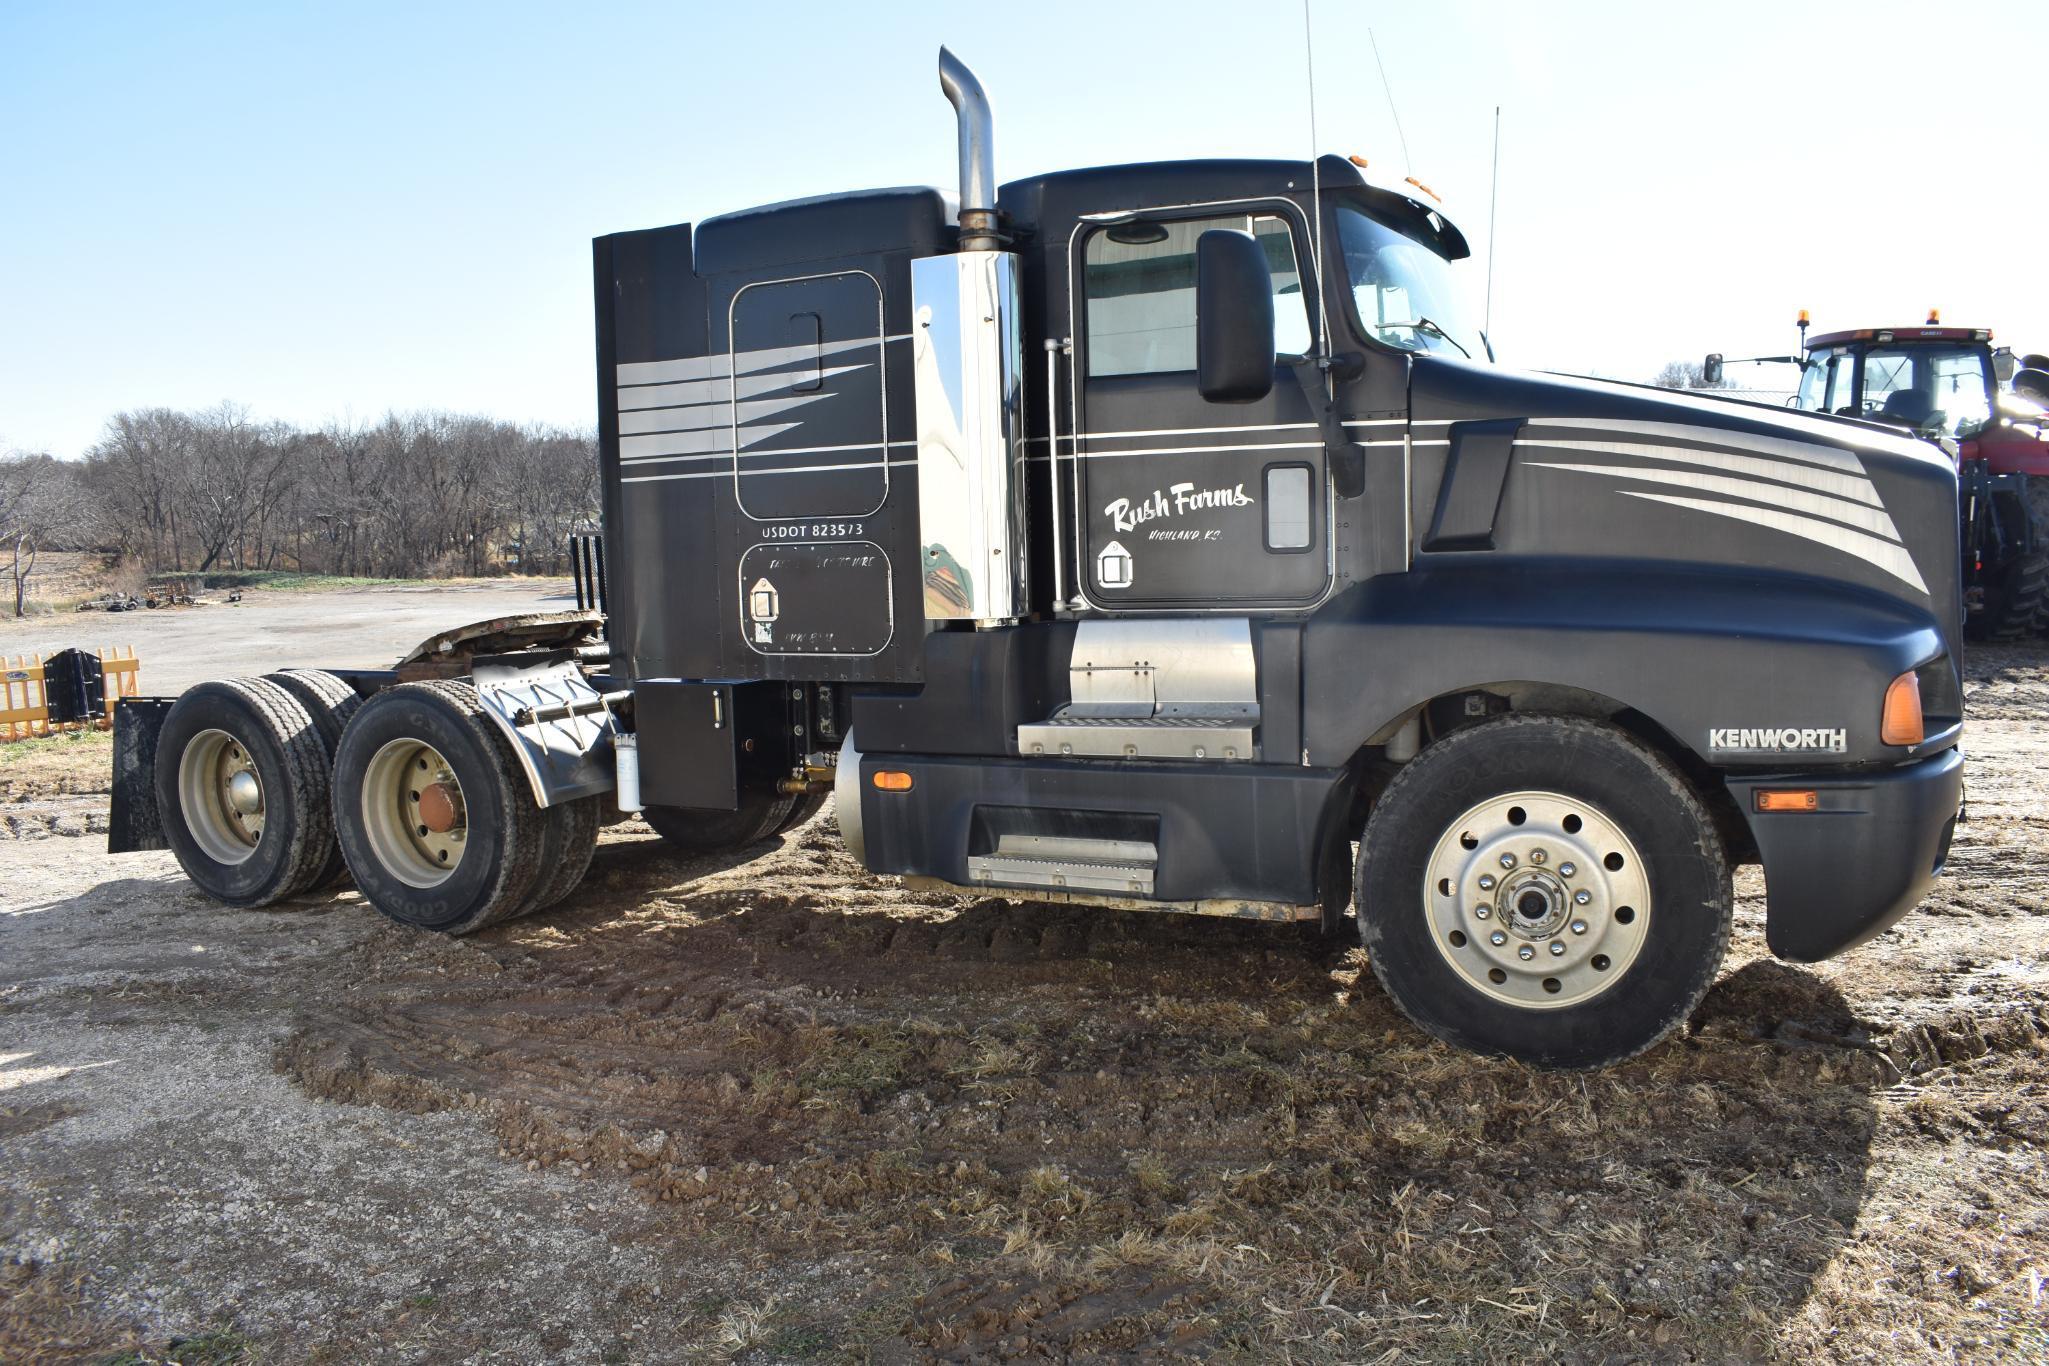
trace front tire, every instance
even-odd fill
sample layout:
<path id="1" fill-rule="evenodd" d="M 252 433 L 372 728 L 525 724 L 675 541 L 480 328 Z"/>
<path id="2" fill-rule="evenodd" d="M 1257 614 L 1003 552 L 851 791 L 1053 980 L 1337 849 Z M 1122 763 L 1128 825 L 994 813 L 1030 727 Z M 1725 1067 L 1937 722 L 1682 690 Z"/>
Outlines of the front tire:
<path id="1" fill-rule="evenodd" d="M 1355 876 L 1360 932 L 1376 976 L 1404 1013 L 1434 1036 L 1465 1048 L 1558 1069 L 1606 1066 L 1648 1049 L 1682 1025 L 1712 984 L 1732 931 L 1733 895 L 1729 864 L 1711 816 L 1678 772 L 1656 752 L 1612 727 L 1576 717 L 1510 716 L 1455 733 L 1422 751 L 1383 792 L 1367 825 Z"/>

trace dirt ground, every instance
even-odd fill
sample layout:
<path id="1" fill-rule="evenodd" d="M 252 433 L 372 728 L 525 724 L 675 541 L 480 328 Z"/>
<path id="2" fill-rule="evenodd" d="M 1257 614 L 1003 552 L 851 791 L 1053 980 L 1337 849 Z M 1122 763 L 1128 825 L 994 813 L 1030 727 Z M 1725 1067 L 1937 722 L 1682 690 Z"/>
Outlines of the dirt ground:
<path id="1" fill-rule="evenodd" d="M 1407 1025 L 1351 952 L 1278 926 L 909 893 L 841 852 L 828 815 L 743 857 L 678 858 L 637 822 L 608 828 L 586 887 L 559 911 L 456 942 L 401 930 L 346 893 L 252 913 L 200 900 L 164 853 L 108 857 L 92 837 L 91 744 L 1 758 L 0 957 L 0 1360 L 360 1361 L 981 1360 L 1139 1355 L 1237 1360 L 2040 1360 L 2049 1354 L 2049 1042 L 2049 646 L 1975 650 L 1969 663 L 1969 807 L 1947 873 L 1920 911 L 1874 943 L 1816 968 L 1765 957 L 1758 874 L 1741 874 L 1738 934 L 1722 978 L 1681 1038 L 1608 1073 L 1557 1076 L 1452 1052 Z"/>

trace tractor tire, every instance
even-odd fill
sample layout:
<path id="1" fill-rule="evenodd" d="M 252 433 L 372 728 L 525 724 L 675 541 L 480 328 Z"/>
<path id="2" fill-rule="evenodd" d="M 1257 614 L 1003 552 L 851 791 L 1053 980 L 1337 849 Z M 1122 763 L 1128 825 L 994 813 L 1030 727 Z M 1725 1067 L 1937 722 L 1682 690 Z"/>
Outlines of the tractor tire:
<path id="1" fill-rule="evenodd" d="M 263 676 L 266 681 L 273 683 L 292 695 L 308 711 L 331 763 L 349 719 L 361 704 L 361 699 L 349 685 L 334 674 L 308 669 L 291 669 Z M 337 841 L 331 848 L 326 865 L 314 886 L 324 888 L 345 882 L 349 874 Z"/>
<path id="2" fill-rule="evenodd" d="M 1982 610 L 1971 619 L 1972 634 L 1986 640 L 2012 640 L 2049 627 L 2049 477 L 2025 476 L 2020 513 L 2025 517 L 2031 547 L 1987 575 Z"/>
<path id="3" fill-rule="evenodd" d="M 604 797 L 594 795 L 559 804 L 545 811 L 547 821 L 543 853 L 544 875 L 516 916 L 524 917 L 550 909 L 570 895 L 582 882 L 592 861 L 603 816 Z"/>
<path id="4" fill-rule="evenodd" d="M 534 802 L 517 757 L 468 684 L 451 680 L 403 684 L 380 692 L 355 711 L 335 757 L 334 820 L 342 851 L 357 887 L 378 911 L 405 925 L 455 935 L 470 934 L 520 913 L 549 873 L 544 867 L 549 819 Z"/>
<path id="5" fill-rule="evenodd" d="M 767 790 L 743 794 L 738 808 L 730 811 L 649 805 L 640 815 L 670 845 L 688 854 L 706 854 L 742 848 L 767 840 L 787 828 L 791 817 L 804 800 Z"/>
<path id="6" fill-rule="evenodd" d="M 290 692 L 260 678 L 203 683 L 183 693 L 165 720 L 156 753 L 155 789 L 167 842 L 192 884 L 216 900 L 235 906 L 267 906 L 313 888 L 322 877 L 335 841 L 330 808 L 331 762 L 314 720 Z"/>
<path id="7" fill-rule="evenodd" d="M 1409 1017 L 1433 1035 L 1460 1047 L 1553 1069 L 1612 1065 L 1651 1047 L 1681 1027 L 1705 995 L 1728 947 L 1733 913 L 1731 870 L 1714 820 L 1676 768 L 1636 739 L 1596 721 L 1573 717 L 1512 715 L 1452 733 L 1408 763 L 1375 804 L 1362 844 L 1354 882 L 1361 938 L 1381 985 Z"/>

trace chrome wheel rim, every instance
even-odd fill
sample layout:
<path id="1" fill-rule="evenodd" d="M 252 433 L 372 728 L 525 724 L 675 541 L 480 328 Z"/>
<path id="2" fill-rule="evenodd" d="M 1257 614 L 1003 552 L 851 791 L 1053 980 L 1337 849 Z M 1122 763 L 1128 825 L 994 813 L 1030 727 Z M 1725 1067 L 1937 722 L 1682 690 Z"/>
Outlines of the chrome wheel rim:
<path id="1" fill-rule="evenodd" d="M 364 832 L 372 852 L 382 867 L 408 885 L 428 889 L 446 881 L 461 864 L 466 844 L 466 807 L 460 783 L 446 759 L 430 745 L 410 738 L 388 741 L 372 757 L 366 769 L 361 801 Z"/>
<path id="2" fill-rule="evenodd" d="M 1651 920 L 1652 902 L 1648 871 L 1636 846 L 1617 821 L 1592 803 L 1551 792 L 1522 791 L 1491 798 L 1468 809 L 1439 837 L 1426 866 L 1423 896 L 1433 941 L 1444 960 L 1470 985 L 1492 1000 L 1522 1008 L 1557 1009 L 1586 1002 L 1613 988 L 1640 953 Z"/>
<path id="3" fill-rule="evenodd" d="M 264 789 L 253 759 L 241 741 L 226 731 L 211 728 L 195 735 L 179 757 L 178 789 L 181 811 L 193 839 L 208 858 L 225 865 L 238 865 L 250 858 L 262 837 L 265 816 Z"/>

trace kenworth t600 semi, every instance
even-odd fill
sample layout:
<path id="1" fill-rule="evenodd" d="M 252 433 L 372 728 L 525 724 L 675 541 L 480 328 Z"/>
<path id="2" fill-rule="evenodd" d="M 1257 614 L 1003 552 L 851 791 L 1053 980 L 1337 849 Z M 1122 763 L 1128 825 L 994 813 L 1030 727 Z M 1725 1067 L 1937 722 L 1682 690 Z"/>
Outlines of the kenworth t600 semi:
<path id="1" fill-rule="evenodd" d="M 1549 1065 L 1599 1065 L 1647 1048 L 1683 1021 L 1711 982 L 1731 932 L 1731 866 L 1763 863 L 1773 952 L 1814 961 L 1868 940 L 1912 908 L 1942 864 L 1961 796 L 1957 474 L 1936 448 L 1868 424 L 1494 367 L 1452 280 L 1467 243 L 1431 201 L 1342 160 L 1172 162 L 1055 173 L 995 186 L 989 108 L 973 75 L 942 50 L 940 80 L 959 115 L 960 187 L 833 194 L 595 242 L 598 365 L 608 611 L 443 636 L 389 674 L 290 672 L 122 708 L 114 847 L 167 842 L 197 885 L 229 902 L 265 903 L 344 876 L 397 920 L 457 933 L 553 904 L 575 887 L 607 811 L 633 810 L 687 849 L 747 846 L 833 801 L 846 844 L 873 872 L 1016 896 L 1341 924 L 1350 906 L 1378 979 L 1418 1024 L 1451 1042 Z"/>

